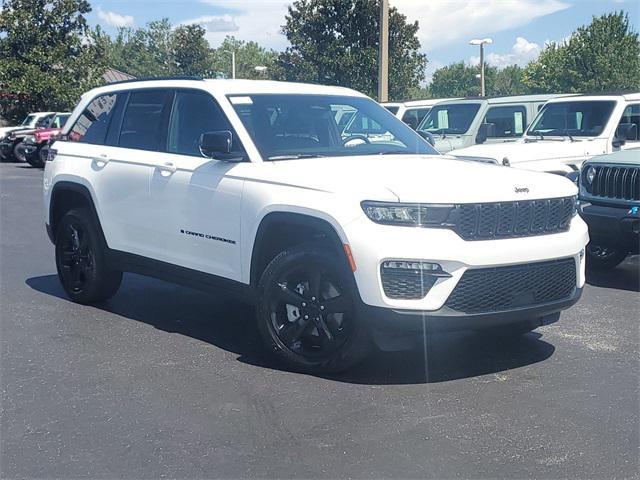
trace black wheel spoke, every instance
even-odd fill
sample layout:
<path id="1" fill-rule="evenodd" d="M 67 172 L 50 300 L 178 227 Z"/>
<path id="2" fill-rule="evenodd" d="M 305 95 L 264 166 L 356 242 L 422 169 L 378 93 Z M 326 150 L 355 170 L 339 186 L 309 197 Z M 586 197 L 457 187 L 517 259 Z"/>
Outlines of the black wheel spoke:
<path id="1" fill-rule="evenodd" d="M 277 297 L 281 300 L 286 303 L 297 307 L 301 307 L 303 302 L 305 301 L 304 297 L 300 294 L 292 290 L 285 285 L 287 284 L 280 284 L 277 292 Z"/>
<path id="2" fill-rule="evenodd" d="M 310 295 L 316 299 L 319 299 L 321 290 L 322 272 L 320 269 L 314 268 L 308 273 L 310 274 L 309 279 L 309 291 Z"/>
<path id="3" fill-rule="evenodd" d="M 289 323 L 289 324 L 284 326 L 280 334 L 279 335 L 282 340 L 287 346 L 291 347 L 295 342 L 299 341 L 302 336 L 310 325 L 312 323 L 307 320 L 301 319 L 296 322 Z"/>
<path id="4" fill-rule="evenodd" d="M 319 317 L 318 326 L 318 331 L 321 337 L 325 337 L 326 341 L 331 342 L 334 340 L 334 336 L 329 327 L 326 321 L 321 317 Z"/>
<path id="5" fill-rule="evenodd" d="M 322 301 L 322 305 L 324 306 L 324 313 L 346 313 L 349 309 L 349 303 L 347 297 L 340 295 L 335 297 Z"/>

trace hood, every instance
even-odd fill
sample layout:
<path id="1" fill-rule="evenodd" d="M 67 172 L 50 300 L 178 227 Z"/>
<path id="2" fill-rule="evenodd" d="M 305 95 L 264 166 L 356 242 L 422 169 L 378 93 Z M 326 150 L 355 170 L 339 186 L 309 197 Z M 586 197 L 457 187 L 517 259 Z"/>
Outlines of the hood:
<path id="1" fill-rule="evenodd" d="M 25 127 L 20 127 L 10 132 L 10 135 L 14 137 L 14 138 L 23 137 L 35 133 L 36 131 L 37 130 L 32 127 L 24 128 Z"/>
<path id="2" fill-rule="evenodd" d="M 501 163 L 507 157 L 511 165 L 522 162 L 549 160 L 578 161 L 588 157 L 606 152 L 606 139 L 578 139 L 572 143 L 569 139 L 561 140 L 539 140 L 526 142 L 522 139 L 514 142 L 474 145 L 466 148 L 451 151 L 450 155 L 461 156 L 469 156 L 491 158 Z"/>
<path id="3" fill-rule="evenodd" d="M 446 135 L 434 135 L 434 146 L 436 150 L 442 153 L 446 153 L 456 149 L 460 149 L 469 144 L 470 135 L 456 135 L 448 134 Z"/>
<path id="4" fill-rule="evenodd" d="M 59 134 L 62 130 L 62 128 L 47 128 L 43 129 L 39 129 L 35 131 L 35 135 L 38 140 L 38 141 L 42 141 L 47 140 L 54 136 Z"/>
<path id="5" fill-rule="evenodd" d="M 634 149 L 623 150 L 606 155 L 596 156 L 586 161 L 583 165 L 583 167 L 591 163 L 599 163 L 627 165 L 640 166 L 640 148 L 632 148 Z"/>
<path id="6" fill-rule="evenodd" d="M 0 128 L 0 138 L 1 138 L 12 132 L 16 130 L 19 130 L 25 128 L 24 126 L 14 126 L 10 127 L 4 127 Z"/>
<path id="7" fill-rule="evenodd" d="M 576 195 L 577 190 L 574 184 L 561 176 L 532 172 L 476 162 L 429 155 L 376 155 L 357 157 L 332 157 L 246 164 L 238 164 L 233 173 L 242 175 L 245 179 L 340 194 L 358 201 L 371 200 L 431 203 L 466 203 L 506 201 L 549 198 Z"/>

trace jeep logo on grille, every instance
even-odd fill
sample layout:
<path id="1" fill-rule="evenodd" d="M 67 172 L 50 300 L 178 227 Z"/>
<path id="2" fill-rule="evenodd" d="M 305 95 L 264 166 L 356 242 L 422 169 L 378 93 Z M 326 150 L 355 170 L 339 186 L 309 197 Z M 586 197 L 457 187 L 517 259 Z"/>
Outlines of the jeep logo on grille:
<path id="1" fill-rule="evenodd" d="M 529 188 L 525 187 L 515 187 L 515 193 L 529 193 Z"/>

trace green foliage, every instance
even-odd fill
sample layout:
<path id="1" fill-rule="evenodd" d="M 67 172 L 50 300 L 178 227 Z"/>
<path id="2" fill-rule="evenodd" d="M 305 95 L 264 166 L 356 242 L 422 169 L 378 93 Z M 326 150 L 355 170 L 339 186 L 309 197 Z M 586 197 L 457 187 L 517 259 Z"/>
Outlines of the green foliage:
<path id="1" fill-rule="evenodd" d="M 524 82 L 534 92 L 596 92 L 612 90 L 638 90 L 640 86 L 640 42 L 637 33 L 630 28 L 628 15 L 622 12 L 595 17 L 590 25 L 579 27 L 565 43 L 552 43 L 545 48 L 537 60 L 528 65 L 524 73 Z"/>
<path id="2" fill-rule="evenodd" d="M 496 71 L 495 79 L 492 83 L 490 93 L 492 95 L 521 95 L 529 93 L 529 89 L 524 83 L 524 69 L 517 65 L 512 65 Z"/>
<path id="3" fill-rule="evenodd" d="M 55 110 L 70 110 L 83 92 L 101 83 L 105 67 L 103 52 L 99 43 L 88 28 L 84 15 L 90 11 L 90 4 L 85 0 L 4 0 L 0 17 L 0 85 L 3 93 L 0 97 L 0 108 L 8 119 L 18 120 L 30 111 Z"/>
<path id="4" fill-rule="evenodd" d="M 231 36 L 227 36 L 221 45 L 212 52 L 215 76 L 231 78 L 231 51 L 235 52 L 236 62 L 236 77 L 246 79 L 261 79 L 272 78 L 275 73 L 277 54 L 275 51 L 266 49 L 252 41 L 246 42 L 236 39 Z M 263 67 L 268 67 L 262 72 L 255 69 L 256 66 Z"/>
<path id="5" fill-rule="evenodd" d="M 372 96 L 376 96 L 377 88 L 379 13 L 379 0 L 297 0 L 288 8 L 283 31 L 292 45 L 278 57 L 278 77 L 284 79 L 350 87 Z M 389 95 L 391 99 L 407 98 L 411 89 L 422 81 L 427 61 L 426 56 L 419 52 L 420 44 L 417 37 L 418 23 L 408 23 L 405 16 L 392 7 L 389 11 Z"/>
<path id="6" fill-rule="evenodd" d="M 430 88 L 431 93 L 434 98 L 480 96 L 480 79 L 476 77 L 480 72 L 479 66 L 472 66 L 468 65 L 463 62 L 459 62 L 440 68 L 434 72 L 433 79 Z M 485 84 L 487 94 L 491 94 L 497 75 L 497 68 L 485 65 Z"/>

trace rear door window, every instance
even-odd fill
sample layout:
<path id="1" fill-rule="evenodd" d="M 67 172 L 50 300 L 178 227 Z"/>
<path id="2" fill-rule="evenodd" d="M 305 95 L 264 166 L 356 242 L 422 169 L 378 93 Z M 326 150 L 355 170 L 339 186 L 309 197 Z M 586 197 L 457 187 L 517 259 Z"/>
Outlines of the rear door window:
<path id="1" fill-rule="evenodd" d="M 159 150 L 161 143 L 161 130 L 165 106 L 172 91 L 166 90 L 146 90 L 144 91 L 132 91 L 125 110 L 120 131 L 118 144 L 120 147 L 152 151 Z"/>
<path id="2" fill-rule="evenodd" d="M 96 144 L 103 144 L 105 140 L 106 135 L 116 101 L 117 94 L 108 94 L 106 95 L 101 95 L 92 100 L 79 117 L 70 131 L 68 135 L 69 140 L 85 143 Z"/>
<path id="3" fill-rule="evenodd" d="M 523 134 L 527 126 L 526 109 L 523 105 L 516 105 L 512 106 L 507 106 L 491 107 L 488 111 L 485 118 L 485 123 L 493 124 L 496 126 L 495 131 L 495 135 L 490 136 L 493 138 L 501 138 L 518 137 Z"/>

